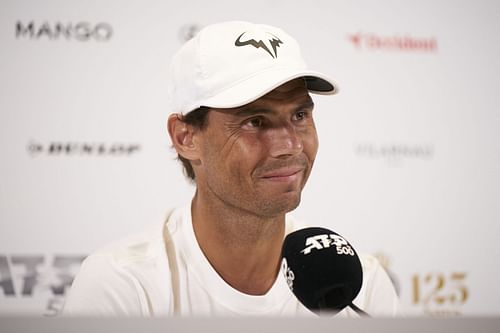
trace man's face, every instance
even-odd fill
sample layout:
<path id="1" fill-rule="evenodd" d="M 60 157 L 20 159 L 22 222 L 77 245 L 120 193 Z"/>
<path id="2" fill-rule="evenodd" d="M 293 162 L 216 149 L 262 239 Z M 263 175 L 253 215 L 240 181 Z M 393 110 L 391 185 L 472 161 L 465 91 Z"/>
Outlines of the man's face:
<path id="1" fill-rule="evenodd" d="M 198 190 L 208 196 L 213 200 L 220 201 L 224 204 L 263 217 L 272 217 L 292 210 L 298 206 L 302 190 L 310 173 L 318 148 L 318 140 L 314 122 L 312 117 L 313 103 L 303 80 L 297 79 L 284 84 L 261 98 L 244 106 L 232 109 L 211 109 L 208 115 L 207 126 L 195 134 L 197 143 L 200 147 L 200 158 L 194 165 Z"/>

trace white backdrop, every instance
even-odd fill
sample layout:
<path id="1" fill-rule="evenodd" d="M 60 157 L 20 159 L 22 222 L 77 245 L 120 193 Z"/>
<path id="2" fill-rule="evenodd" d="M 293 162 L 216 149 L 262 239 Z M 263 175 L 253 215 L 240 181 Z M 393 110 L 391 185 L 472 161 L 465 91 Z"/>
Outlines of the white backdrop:
<path id="1" fill-rule="evenodd" d="M 500 3 L 495 1 L 358 1 L 318 1 L 296 2 L 280 0 L 224 1 L 163 1 L 159 0 L 57 1 L 3 0 L 0 4 L 0 233 L 0 314 L 19 313 L 53 316 L 60 308 L 66 291 L 83 257 L 100 246 L 163 219 L 166 209 L 189 200 L 194 189 L 183 177 L 163 125 L 169 112 L 165 93 L 166 71 L 171 56 L 187 37 L 202 26 L 219 21 L 238 19 L 277 25 L 298 39 L 309 65 L 333 76 L 342 89 L 335 97 L 315 97 L 317 108 L 315 115 L 320 138 L 320 151 L 301 206 L 293 213 L 311 224 L 325 225 L 345 236 L 358 250 L 377 254 L 393 277 L 406 312 L 412 315 L 439 316 L 474 315 L 500 315 L 499 259 L 500 255 L 500 133 L 498 81 L 500 74 Z"/>

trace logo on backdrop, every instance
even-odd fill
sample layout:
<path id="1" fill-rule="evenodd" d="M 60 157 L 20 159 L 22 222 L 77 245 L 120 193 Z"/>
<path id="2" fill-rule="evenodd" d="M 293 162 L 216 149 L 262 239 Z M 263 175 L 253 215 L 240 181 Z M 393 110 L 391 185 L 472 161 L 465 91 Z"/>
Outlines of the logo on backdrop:
<path id="1" fill-rule="evenodd" d="M 470 294 L 467 279 L 467 273 L 463 271 L 439 272 L 434 271 L 427 273 L 415 273 L 412 277 L 412 306 L 419 307 L 425 315 L 435 317 L 452 317 L 462 315 L 463 306 L 467 303 Z"/>
<path id="2" fill-rule="evenodd" d="M 354 147 L 354 151 L 357 156 L 375 160 L 384 160 L 391 163 L 398 163 L 407 160 L 432 160 L 434 153 L 434 146 L 427 144 L 375 144 L 365 143 L 363 144 L 356 144 Z"/>
<path id="3" fill-rule="evenodd" d="M 202 28 L 202 26 L 198 24 L 186 24 L 181 27 L 178 34 L 179 38 L 182 43 L 186 42 L 194 37 Z"/>
<path id="4" fill-rule="evenodd" d="M 29 255 L 6 255 L 0 254 L 0 296 L 2 307 L 8 307 L 9 305 L 16 308 L 20 305 L 27 310 L 34 310 L 43 312 L 45 316 L 53 316 L 58 314 L 61 310 L 66 292 L 70 286 L 85 256 L 81 255 L 66 255 L 46 256 L 41 254 Z M 45 309 L 29 309 L 35 304 L 39 305 L 39 302 L 34 302 L 34 299 L 44 299 Z"/>
<path id="5" fill-rule="evenodd" d="M 36 142 L 32 140 L 27 145 L 27 153 L 34 157 L 39 156 L 85 156 L 118 157 L 123 156 L 127 157 L 138 153 L 141 149 L 141 145 L 137 143 L 106 143 L 84 142 L 73 142 L 57 141 L 45 143 Z"/>
<path id="6" fill-rule="evenodd" d="M 437 52 L 438 48 L 437 39 L 434 37 L 418 38 L 406 35 L 402 36 L 395 35 L 391 36 L 383 36 L 372 33 L 366 33 L 358 32 L 357 34 L 348 34 L 348 39 L 356 49 L 363 50 L 401 51 L 412 52 L 421 52 L 432 53 Z"/>
<path id="7" fill-rule="evenodd" d="M 62 40 L 93 41 L 105 42 L 110 40 L 113 35 L 113 29 L 111 25 L 103 22 L 95 24 L 87 22 L 71 22 L 67 23 L 57 22 L 47 22 L 49 21 L 37 22 L 33 21 L 25 22 L 18 20 L 15 27 L 15 35 L 17 39 L 44 40 Z"/>

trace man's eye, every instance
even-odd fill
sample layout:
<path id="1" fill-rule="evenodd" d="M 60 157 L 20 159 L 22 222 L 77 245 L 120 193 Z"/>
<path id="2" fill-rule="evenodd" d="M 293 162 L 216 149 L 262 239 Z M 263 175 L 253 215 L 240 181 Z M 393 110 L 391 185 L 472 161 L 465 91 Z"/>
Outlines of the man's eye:
<path id="1" fill-rule="evenodd" d="M 302 120 L 306 118 L 307 117 L 307 113 L 304 111 L 299 111 L 295 113 L 294 118 L 296 120 Z"/>
<path id="2" fill-rule="evenodd" d="M 248 126 L 256 128 L 256 127 L 260 127 L 263 125 L 263 121 L 262 118 L 258 117 L 260 118 L 255 118 L 249 119 L 246 123 Z"/>

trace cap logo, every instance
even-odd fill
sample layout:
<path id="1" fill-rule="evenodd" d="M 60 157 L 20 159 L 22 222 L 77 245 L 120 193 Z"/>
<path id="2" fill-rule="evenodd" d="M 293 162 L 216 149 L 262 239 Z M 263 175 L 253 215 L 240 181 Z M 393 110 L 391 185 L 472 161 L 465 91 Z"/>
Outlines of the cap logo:
<path id="1" fill-rule="evenodd" d="M 250 45 L 256 48 L 261 48 L 267 52 L 272 58 L 277 58 L 277 49 L 279 45 L 284 43 L 280 39 L 272 34 L 265 32 L 267 38 L 259 38 L 259 37 L 248 39 L 248 37 L 242 41 L 241 39 L 245 34 L 249 35 L 251 34 L 247 32 L 243 32 L 235 41 L 235 46 L 240 47 Z"/>

